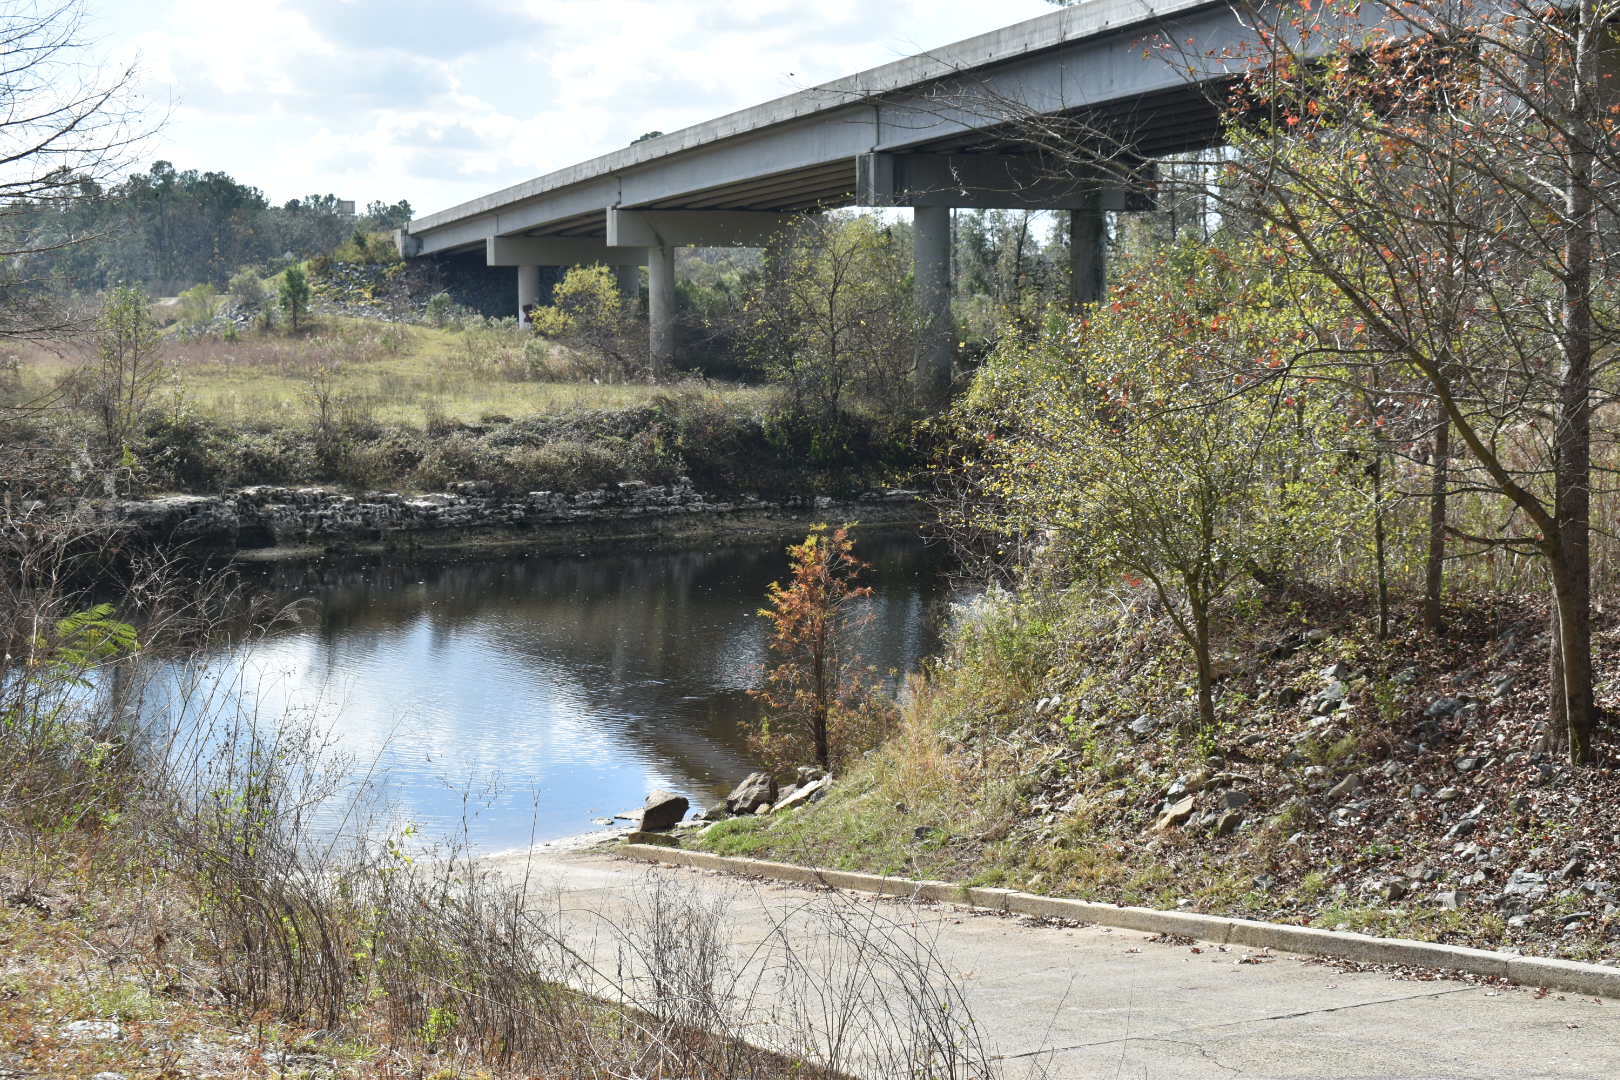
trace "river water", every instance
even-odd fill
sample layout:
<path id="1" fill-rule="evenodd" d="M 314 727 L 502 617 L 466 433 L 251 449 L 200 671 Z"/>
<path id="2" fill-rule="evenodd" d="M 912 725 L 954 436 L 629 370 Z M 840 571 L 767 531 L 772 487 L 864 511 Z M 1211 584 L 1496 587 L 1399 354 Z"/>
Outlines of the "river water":
<path id="1" fill-rule="evenodd" d="M 787 573 L 783 544 L 758 544 L 667 552 L 481 557 L 445 562 L 355 561 L 272 567 L 256 583 L 282 600 L 301 599 L 299 623 L 215 659 L 215 671 L 230 670 L 234 699 L 261 718 L 303 717 L 328 733 L 333 749 L 370 781 L 365 799 L 397 825 L 410 821 L 427 837 L 463 832 L 476 850 L 496 851 L 592 830 L 595 820 L 639 807 L 647 792 L 660 787 L 686 795 L 696 807 L 711 805 L 751 768 L 742 725 L 759 714 L 747 691 L 758 685 L 766 659 L 767 621 L 757 615 L 768 583 Z M 942 555 L 903 530 L 858 535 L 857 554 L 872 564 L 872 618 L 863 635 L 864 659 L 882 669 L 911 670 L 934 649 L 947 595 Z"/>

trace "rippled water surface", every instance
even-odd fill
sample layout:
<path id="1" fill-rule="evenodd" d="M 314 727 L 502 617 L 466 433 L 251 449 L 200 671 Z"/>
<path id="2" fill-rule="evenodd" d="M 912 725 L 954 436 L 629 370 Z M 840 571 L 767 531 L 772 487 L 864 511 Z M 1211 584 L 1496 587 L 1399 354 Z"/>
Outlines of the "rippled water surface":
<path id="1" fill-rule="evenodd" d="M 758 684 L 765 659 L 766 622 L 756 614 L 768 583 L 787 571 L 781 544 L 669 552 L 486 558 L 440 563 L 383 562 L 274 568 L 263 583 L 282 598 L 308 597 L 301 623 L 218 663 L 243 673 L 242 698 L 262 716 L 311 715 L 377 784 L 373 799 L 434 836 L 467 824 L 475 847 L 496 850 L 590 830 L 594 819 L 638 807 L 648 790 L 662 787 L 684 794 L 698 807 L 716 800 L 750 769 L 741 724 L 758 713 L 746 690 Z M 945 590 L 939 555 L 908 534 L 878 531 L 860 538 L 857 553 L 873 564 L 873 619 L 865 635 L 866 659 L 882 668 L 910 669 L 932 649 Z"/>

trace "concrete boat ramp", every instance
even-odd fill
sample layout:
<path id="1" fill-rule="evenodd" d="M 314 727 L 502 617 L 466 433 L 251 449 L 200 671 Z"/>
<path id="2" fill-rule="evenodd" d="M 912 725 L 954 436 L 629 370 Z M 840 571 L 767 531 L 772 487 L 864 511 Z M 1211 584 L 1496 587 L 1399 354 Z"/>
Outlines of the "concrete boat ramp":
<path id="1" fill-rule="evenodd" d="M 871 919 L 925 950 L 938 978 L 960 996 L 984 1051 L 1007 1077 L 1203 1080 L 1210 1078 L 1389 1078 L 1613 1080 L 1620 1077 L 1620 1000 L 1442 977 L 1426 972 L 1390 972 L 1235 946 L 1223 947 L 1110 927 L 1060 925 L 955 907 L 745 879 L 701 869 L 655 866 L 589 851 L 542 853 L 497 858 L 497 868 L 544 884 L 550 906 L 581 932 L 600 921 L 622 925 L 646 909 L 648 895 L 677 896 L 719 915 L 724 943 L 739 971 L 784 935 L 802 946 L 829 932 L 827 919 L 806 918 L 819 909 L 836 909 L 835 923 Z M 837 951 L 801 948 L 801 962 L 814 965 Z"/>

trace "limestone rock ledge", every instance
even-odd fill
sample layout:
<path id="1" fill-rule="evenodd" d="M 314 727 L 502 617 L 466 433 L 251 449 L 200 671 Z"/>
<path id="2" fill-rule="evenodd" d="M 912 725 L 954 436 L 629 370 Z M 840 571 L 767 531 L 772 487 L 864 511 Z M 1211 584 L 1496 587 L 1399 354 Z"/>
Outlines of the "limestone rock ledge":
<path id="1" fill-rule="evenodd" d="M 415 534 L 466 534 L 523 532 L 557 526 L 605 524 L 648 518 L 778 511 L 801 513 L 825 510 L 830 516 L 860 517 L 863 509 L 902 510 L 918 505 L 918 492 L 900 489 L 867 492 L 853 500 L 836 502 L 824 495 L 772 502 L 750 497 L 727 501 L 712 501 L 683 478 L 670 486 L 631 482 L 576 494 L 540 491 L 520 496 L 498 495 L 479 484 L 455 484 L 449 492 L 417 495 L 378 491 L 351 495 L 325 488 L 258 486 L 218 495 L 178 495 L 146 499 L 98 502 L 81 507 L 81 513 L 97 523 L 128 531 L 132 538 L 153 544 L 228 551 L 302 546 L 378 543 Z"/>

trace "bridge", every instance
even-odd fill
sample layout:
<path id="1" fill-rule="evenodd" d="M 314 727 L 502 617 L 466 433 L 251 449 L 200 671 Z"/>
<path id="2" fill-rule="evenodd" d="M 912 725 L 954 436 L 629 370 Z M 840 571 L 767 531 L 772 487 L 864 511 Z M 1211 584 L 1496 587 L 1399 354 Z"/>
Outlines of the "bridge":
<path id="1" fill-rule="evenodd" d="M 954 207 L 1069 210 L 1074 299 L 1085 302 L 1100 297 L 1105 269 L 1105 212 L 1145 206 L 1146 188 L 1123 180 L 1118 169 L 1079 175 L 1074 167 L 1056 169 L 1024 133 L 1018 118 L 1061 117 L 1070 128 L 1124 141 L 1139 161 L 1219 142 L 1218 117 L 1204 86 L 1172 63 L 1143 54 L 1151 41 L 1195 42 L 1199 52 L 1240 45 L 1248 34 L 1228 0 L 1088 0 L 1027 21 L 805 90 L 540 176 L 412 222 L 396 236 L 403 255 L 415 257 L 483 251 L 487 266 L 515 269 L 515 308 L 522 319 L 539 297 L 539 267 L 596 264 L 611 266 L 628 295 L 639 293 L 639 267 L 647 270 L 650 349 L 655 371 L 664 369 L 674 357 L 675 291 L 674 252 L 678 246 L 759 246 L 799 215 L 843 206 L 910 207 L 914 218 L 916 300 L 920 315 L 919 380 L 934 391 L 949 379 L 954 344 L 950 313 L 950 212 Z"/>

